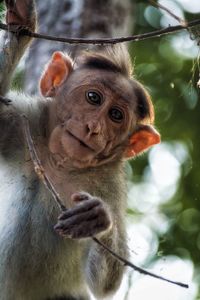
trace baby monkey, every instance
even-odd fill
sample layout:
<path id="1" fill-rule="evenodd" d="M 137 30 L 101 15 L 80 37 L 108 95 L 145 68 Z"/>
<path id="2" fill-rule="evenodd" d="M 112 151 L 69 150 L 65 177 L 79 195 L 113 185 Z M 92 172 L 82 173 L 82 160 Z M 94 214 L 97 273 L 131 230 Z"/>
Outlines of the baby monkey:
<path id="1" fill-rule="evenodd" d="M 131 77 L 132 69 L 127 51 L 122 47 L 109 47 L 100 52 L 81 53 L 74 62 L 67 54 L 55 52 L 43 73 L 40 83 L 41 97 L 32 97 L 16 92 L 8 92 L 11 76 L 31 38 L 6 32 L 7 38 L 1 41 L 0 58 L 0 94 L 12 100 L 12 105 L 6 106 L 0 102 L 0 162 L 1 166 L 0 209 L 0 300 L 89 300 L 91 291 L 96 298 L 103 298 L 115 292 L 120 285 L 125 267 L 89 237 L 96 237 L 114 251 L 125 258 L 127 257 L 127 249 L 125 227 L 126 191 L 124 165 L 126 159 L 134 157 L 160 141 L 160 136 L 153 126 L 154 116 L 153 106 L 148 94 L 142 85 Z M 46 173 L 58 192 L 67 210 L 61 214 L 51 194 L 46 189 L 36 175 L 25 140 L 20 115 L 24 114 L 28 117 L 35 144 Z M 35 30 L 36 18 L 34 0 L 22 0 L 10 1 L 5 1 L 7 8 L 7 25 L 27 27 L 31 30 Z"/>

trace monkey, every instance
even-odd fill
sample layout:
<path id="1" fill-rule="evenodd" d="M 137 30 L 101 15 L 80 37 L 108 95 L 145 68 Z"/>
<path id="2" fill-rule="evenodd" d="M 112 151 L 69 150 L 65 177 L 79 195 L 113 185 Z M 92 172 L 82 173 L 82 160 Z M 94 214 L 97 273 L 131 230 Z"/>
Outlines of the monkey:
<path id="1" fill-rule="evenodd" d="M 18 34 L 8 32 L 5 39 L 1 41 L 0 56 L 0 95 L 12 100 L 11 106 L 0 102 L 0 231 L 0 300 L 89 300 L 91 293 L 98 299 L 106 297 L 116 292 L 120 285 L 125 270 L 125 266 L 113 257 L 103 248 L 95 243 L 90 237 L 96 237 L 107 246 L 124 258 L 128 257 L 125 224 L 126 198 L 126 189 L 124 165 L 126 160 L 135 157 L 160 141 L 160 135 L 154 127 L 154 109 L 148 92 L 132 75 L 132 68 L 127 50 L 122 47 L 110 47 L 98 52 L 80 53 L 76 59 L 72 60 L 69 55 L 58 51 L 54 53 L 44 70 L 39 84 L 41 96 L 32 96 L 9 90 L 12 75 L 31 38 L 20 34 L 20 29 L 27 28 L 34 31 L 37 25 L 34 0 L 19 0 L 13 1 L 5 0 L 7 25 L 19 28 Z M 37 176 L 25 141 L 21 119 L 23 113 L 29 120 L 34 142 L 46 174 L 54 185 L 67 209 L 61 213 L 52 196 Z"/>

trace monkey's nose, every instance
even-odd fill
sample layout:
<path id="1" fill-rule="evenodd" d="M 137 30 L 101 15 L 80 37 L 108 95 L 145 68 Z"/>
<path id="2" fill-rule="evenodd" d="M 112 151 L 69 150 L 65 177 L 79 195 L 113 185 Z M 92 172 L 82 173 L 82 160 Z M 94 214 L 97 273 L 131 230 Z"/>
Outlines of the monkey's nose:
<path id="1" fill-rule="evenodd" d="M 100 123 L 98 123 L 100 122 L 96 120 L 92 120 L 88 122 L 87 122 L 86 126 L 87 134 L 89 135 L 96 134 L 100 133 L 101 127 Z"/>

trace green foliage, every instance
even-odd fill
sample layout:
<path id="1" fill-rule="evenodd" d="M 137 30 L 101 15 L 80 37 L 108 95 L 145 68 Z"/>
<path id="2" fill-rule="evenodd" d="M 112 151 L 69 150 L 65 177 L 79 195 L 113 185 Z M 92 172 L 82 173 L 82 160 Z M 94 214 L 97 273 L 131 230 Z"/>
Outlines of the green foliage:
<path id="1" fill-rule="evenodd" d="M 24 80 L 24 70 L 18 68 L 16 72 L 14 74 L 13 81 L 12 79 L 12 84 L 11 88 L 14 90 L 21 90 L 23 86 Z"/>
<path id="2" fill-rule="evenodd" d="M 1 2 L 0 7 L 0 20 L 1 22 L 4 16 L 4 6 Z"/>
<path id="3" fill-rule="evenodd" d="M 187 33 L 181 33 L 183 32 L 133 43 L 130 46 L 130 50 L 135 62 L 135 69 L 136 77 L 146 85 L 152 96 L 155 105 L 156 117 L 156 125 L 162 136 L 162 140 L 171 144 L 178 141 L 182 143 L 186 146 L 188 153 L 188 158 L 181 164 L 181 176 L 176 187 L 176 192 L 170 200 L 160 207 L 160 211 L 166 215 L 171 220 L 169 229 L 164 237 L 160 237 L 160 244 L 159 249 L 164 255 L 175 254 L 181 257 L 191 259 L 196 267 L 197 271 L 200 267 L 200 163 L 200 103 L 199 90 L 197 87 L 197 82 L 199 78 L 199 71 L 197 63 L 197 58 L 193 60 L 175 49 L 171 43 L 174 38 Z M 160 19 L 162 14 L 155 9 L 147 5 L 147 1 L 138 1 L 136 8 L 136 14 L 137 18 L 134 33 L 142 33 L 152 31 L 160 27 Z M 143 176 L 148 165 L 148 154 L 132 162 L 133 174 L 132 181 L 138 182 L 143 180 Z M 189 20 L 195 19 L 195 15 L 184 12 L 186 19 Z"/>

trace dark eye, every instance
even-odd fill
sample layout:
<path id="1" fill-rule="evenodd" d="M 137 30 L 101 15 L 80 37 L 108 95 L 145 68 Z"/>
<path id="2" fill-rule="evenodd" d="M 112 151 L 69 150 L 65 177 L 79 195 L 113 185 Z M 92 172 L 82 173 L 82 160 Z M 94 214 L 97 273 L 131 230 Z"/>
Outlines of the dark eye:
<path id="1" fill-rule="evenodd" d="M 86 92 L 86 97 L 88 102 L 93 105 L 98 105 L 98 106 L 102 104 L 102 95 L 94 91 L 90 91 Z"/>
<path id="2" fill-rule="evenodd" d="M 118 109 L 120 108 L 114 107 L 110 109 L 109 112 L 109 116 L 112 121 L 120 123 L 124 118 L 124 114 L 123 114 L 122 110 Z"/>

